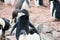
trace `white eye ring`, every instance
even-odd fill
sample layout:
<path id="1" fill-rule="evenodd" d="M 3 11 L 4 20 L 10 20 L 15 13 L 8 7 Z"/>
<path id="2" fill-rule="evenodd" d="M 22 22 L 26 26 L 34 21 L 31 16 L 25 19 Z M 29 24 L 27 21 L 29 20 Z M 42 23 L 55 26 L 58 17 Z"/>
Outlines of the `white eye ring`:
<path id="1" fill-rule="evenodd" d="M 21 12 L 21 16 L 24 15 L 25 15 L 25 14 Z"/>
<path id="2" fill-rule="evenodd" d="M 25 15 L 25 14 L 21 12 L 17 14 L 20 16 Z"/>

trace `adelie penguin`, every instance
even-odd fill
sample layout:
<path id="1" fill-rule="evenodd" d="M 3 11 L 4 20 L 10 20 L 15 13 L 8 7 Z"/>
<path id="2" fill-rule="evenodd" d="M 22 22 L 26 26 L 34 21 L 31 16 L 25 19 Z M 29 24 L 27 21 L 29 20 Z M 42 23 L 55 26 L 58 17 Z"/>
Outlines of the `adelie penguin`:
<path id="1" fill-rule="evenodd" d="M 6 40 L 5 31 L 9 29 L 10 27 L 10 22 L 9 24 L 10 21 L 8 19 L 4 18 L 0 18 L 0 37 L 1 35 L 4 39 L 5 40 Z"/>
<path id="2" fill-rule="evenodd" d="M 16 10 L 12 13 L 12 21 L 15 23 L 17 22 L 18 19 L 20 16 L 25 15 L 29 17 L 29 13 L 28 10 L 25 9 L 20 10 L 18 9 L 17 11 Z M 31 22 L 29 21 L 29 25 L 34 28 L 34 26 L 31 24 Z M 17 12 L 17 11 L 19 11 Z M 18 13 L 19 12 L 19 13 Z M 14 20 L 14 21 L 13 20 Z"/>
<path id="3" fill-rule="evenodd" d="M 60 2 L 57 0 L 51 0 L 50 3 L 51 1 L 50 8 L 50 12 L 55 19 L 56 20 L 60 20 L 60 15 L 59 17 L 60 13 L 60 10 L 59 12 L 60 8 Z"/>
<path id="4" fill-rule="evenodd" d="M 21 32 L 20 34 L 21 30 L 25 30 L 28 35 L 29 31 L 28 33 L 29 27 L 28 28 L 29 25 L 29 17 L 25 15 L 24 15 L 20 17 L 19 17 L 18 21 L 16 23 L 13 27 L 11 33 L 13 32 L 16 27 L 16 39 L 19 40 L 19 36 L 21 35 Z"/>
<path id="5" fill-rule="evenodd" d="M 18 10 L 20 9 L 15 9 L 12 13 L 12 22 L 16 23 L 17 19 L 21 16 L 23 15 L 27 15 L 29 18 L 29 14 L 27 10 L 26 9 Z"/>
<path id="6" fill-rule="evenodd" d="M 38 33 L 34 26 L 30 23 L 29 19 L 29 15 L 28 11 L 24 9 L 25 10 L 20 11 L 24 13 L 24 15 L 20 16 L 17 20 L 15 25 L 13 27 L 11 33 L 13 32 L 16 27 L 16 39 L 18 40 L 20 35 L 21 30 L 25 30 L 27 35 L 28 35 L 29 31 L 29 26 L 35 29 L 36 32 Z"/>
<path id="7" fill-rule="evenodd" d="M 17 0 L 17 2 L 15 6 L 15 9 L 20 9 L 21 10 L 24 4 L 25 7 L 24 8 L 27 6 L 29 6 L 29 0 Z"/>

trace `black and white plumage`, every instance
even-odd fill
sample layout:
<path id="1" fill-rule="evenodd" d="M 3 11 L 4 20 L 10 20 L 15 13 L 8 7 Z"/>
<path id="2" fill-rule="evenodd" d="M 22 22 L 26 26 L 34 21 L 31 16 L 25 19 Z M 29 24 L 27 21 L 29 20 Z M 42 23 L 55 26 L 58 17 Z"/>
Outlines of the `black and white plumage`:
<path id="1" fill-rule="evenodd" d="M 21 30 L 19 38 L 19 40 L 29 40 L 28 36 L 25 30 Z"/>
<path id="2" fill-rule="evenodd" d="M 5 18 L 0 18 L 0 36 L 3 36 L 5 39 L 5 31 L 9 29 L 10 27 L 9 20 Z"/>
<path id="3" fill-rule="evenodd" d="M 54 18 L 58 19 L 59 21 L 60 19 L 60 15 L 59 17 L 60 13 L 60 10 L 59 12 L 60 8 L 60 2 L 57 0 L 53 0 L 49 2 L 51 3 L 50 6 L 50 12 Z"/>
<path id="4" fill-rule="evenodd" d="M 29 1 L 27 0 L 17 0 L 17 3 L 16 3 L 14 11 L 12 13 L 12 21 L 14 19 L 16 23 L 17 20 L 15 19 L 18 19 L 18 16 L 19 18 L 22 13 L 23 15 L 23 12 L 20 12 L 25 9 L 25 10 L 29 10 Z M 26 14 L 25 13 L 25 15 L 26 15 Z"/>
<path id="5" fill-rule="evenodd" d="M 12 21 L 15 22 L 15 24 L 17 20 L 20 16 L 25 15 L 29 16 L 29 14 L 27 10 L 26 9 L 22 9 L 22 10 L 17 9 L 13 11 L 12 16 Z M 13 21 L 13 20 L 14 20 L 15 21 Z"/>
<path id="6" fill-rule="evenodd" d="M 52 13 L 54 5 L 53 3 L 54 1 L 53 0 L 49 0 L 50 6 L 50 13 Z"/>
<path id="7" fill-rule="evenodd" d="M 29 30 L 28 39 L 31 40 L 40 40 L 40 35 L 37 33 L 36 32 L 34 28 L 30 29 Z"/>
<path id="8" fill-rule="evenodd" d="M 41 5 L 39 5 L 39 0 L 34 0 L 34 2 L 37 7 Z"/>
<path id="9" fill-rule="evenodd" d="M 43 0 L 34 0 L 34 2 L 37 7 L 42 6 L 46 6 L 43 4 Z"/>
<path id="10" fill-rule="evenodd" d="M 35 32 L 35 29 L 29 29 L 29 34 L 27 35 L 25 30 L 21 30 L 21 35 L 19 36 L 19 40 L 40 40 L 40 35 Z"/>
<path id="11" fill-rule="evenodd" d="M 35 29 L 34 28 L 30 29 L 29 30 L 28 36 L 25 30 L 21 30 L 20 34 L 22 35 L 19 36 L 19 40 L 40 40 L 40 35 L 36 33 Z"/>
<path id="12" fill-rule="evenodd" d="M 60 8 L 60 3 L 57 3 L 56 5 L 56 9 L 54 10 L 55 14 L 55 18 L 59 20 L 60 20 L 60 10 L 59 12 Z"/>
<path id="13" fill-rule="evenodd" d="M 27 35 L 29 32 L 29 26 L 35 29 L 36 32 L 38 33 L 34 26 L 30 23 L 29 19 L 29 15 L 28 11 L 26 11 L 25 9 L 20 12 L 23 12 L 25 15 L 20 16 L 16 22 L 15 26 L 14 24 L 12 31 L 10 32 L 12 33 L 16 27 L 16 38 L 19 39 L 20 31 L 22 30 L 26 30 Z"/>
<path id="14" fill-rule="evenodd" d="M 11 32 L 11 34 L 16 27 L 16 39 L 18 40 L 19 38 L 19 37 L 21 30 L 25 30 L 27 33 L 28 35 L 29 31 L 28 33 L 29 27 L 28 28 L 29 24 L 29 17 L 25 15 L 24 15 L 20 17 L 19 17 L 18 21 L 13 27 L 13 28 Z"/>
<path id="15" fill-rule="evenodd" d="M 21 13 L 16 12 L 18 11 L 13 12 L 12 17 L 13 20 L 14 18 L 15 22 L 16 23 L 18 19 L 16 19 L 23 15 L 25 15 L 29 17 L 29 12 L 25 9 L 21 9 L 23 10 L 16 9 Z M 35 28 L 30 21 L 29 20 L 29 25 L 33 28 Z M 19 14 L 21 15 L 18 15 Z M 36 32 L 37 32 L 37 31 L 36 30 Z"/>
<path id="16" fill-rule="evenodd" d="M 0 18 L 0 25 L 2 25 L 4 30 L 8 30 L 10 27 L 9 20 L 5 18 Z"/>

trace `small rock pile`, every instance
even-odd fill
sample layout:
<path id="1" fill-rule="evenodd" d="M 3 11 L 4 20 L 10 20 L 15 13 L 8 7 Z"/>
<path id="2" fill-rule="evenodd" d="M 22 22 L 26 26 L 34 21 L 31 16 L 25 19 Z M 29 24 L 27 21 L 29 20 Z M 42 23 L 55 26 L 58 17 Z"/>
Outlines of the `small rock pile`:
<path id="1" fill-rule="evenodd" d="M 49 27 L 45 25 L 43 24 L 45 23 L 39 23 L 36 27 L 37 30 L 40 34 L 41 40 L 60 40 L 60 30 L 55 29 L 51 27 Z"/>

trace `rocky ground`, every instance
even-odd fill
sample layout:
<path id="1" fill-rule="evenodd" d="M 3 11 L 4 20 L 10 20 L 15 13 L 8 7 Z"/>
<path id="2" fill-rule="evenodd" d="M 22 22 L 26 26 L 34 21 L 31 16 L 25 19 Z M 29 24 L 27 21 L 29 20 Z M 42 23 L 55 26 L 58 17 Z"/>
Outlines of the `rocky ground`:
<path id="1" fill-rule="evenodd" d="M 51 15 L 49 11 L 49 5 L 48 0 L 44 0 L 44 5 L 48 6 L 46 7 L 42 7 L 44 6 L 37 7 L 35 6 L 33 1 L 31 1 L 31 4 L 29 5 L 31 5 L 29 9 L 30 19 L 30 20 L 33 24 L 34 25 L 36 26 L 39 24 L 38 28 L 37 26 L 38 31 L 39 32 L 40 32 L 41 38 L 41 40 L 60 40 L 60 21 L 55 21 L 53 17 Z M 10 6 L 10 5 L 7 6 L 3 5 L 5 4 L 0 2 L 0 17 L 4 17 L 8 19 L 11 19 L 12 12 L 14 8 L 14 6 Z M 11 40 L 15 40 L 15 34 L 11 35 L 9 35 L 10 31 L 10 30 L 6 32 L 6 37 L 7 35 L 8 40 L 10 39 Z M 41 31 L 39 31 L 40 29 Z M 41 24 L 42 24 L 42 25 L 41 26 Z M 41 27 L 42 27 L 42 28 L 41 29 Z"/>

